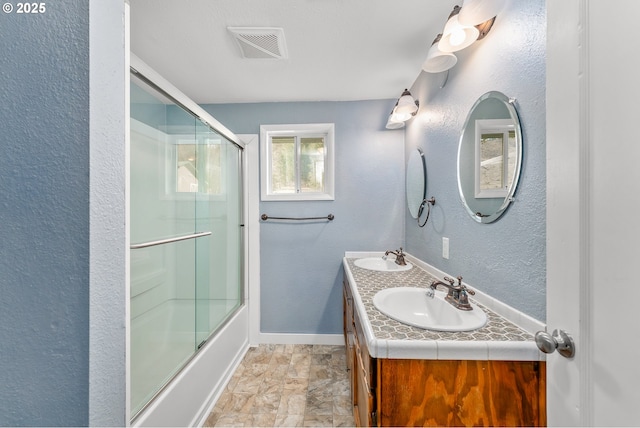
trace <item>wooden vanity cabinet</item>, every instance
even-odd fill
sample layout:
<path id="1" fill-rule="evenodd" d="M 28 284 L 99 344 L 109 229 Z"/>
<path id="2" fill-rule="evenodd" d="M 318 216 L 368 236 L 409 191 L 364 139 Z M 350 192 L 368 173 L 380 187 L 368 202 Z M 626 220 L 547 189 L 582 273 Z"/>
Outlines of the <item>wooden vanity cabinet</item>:
<path id="1" fill-rule="evenodd" d="M 376 414 L 375 386 L 377 380 L 376 373 L 376 360 L 370 356 L 357 311 L 354 310 L 353 297 L 349 285 L 345 281 L 344 288 L 344 331 L 347 356 L 347 366 L 351 382 L 351 395 L 356 426 L 377 426 Z"/>
<path id="2" fill-rule="evenodd" d="M 354 369 L 355 349 L 355 330 L 353 314 L 353 299 L 351 291 L 347 283 L 343 288 L 343 307 L 344 333 L 346 352 L 346 359 L 347 369 L 352 387 L 351 390 L 351 397 L 352 405 L 355 405 L 355 397 L 353 385 L 355 384 L 355 380 L 354 376 L 356 373 Z"/>
<path id="3" fill-rule="evenodd" d="M 545 389 L 545 362 L 531 361 L 414 360 L 378 359 L 380 376 L 379 385 L 376 392 L 379 405 L 378 417 L 381 426 L 546 426 Z"/>
<path id="4" fill-rule="evenodd" d="M 546 426 L 546 364 L 541 361 L 502 361 L 383 359 L 370 357 L 358 312 L 355 308 L 351 288 L 345 278 L 344 287 L 344 330 L 347 355 L 347 365 L 350 374 L 354 416 L 357 426 Z"/>

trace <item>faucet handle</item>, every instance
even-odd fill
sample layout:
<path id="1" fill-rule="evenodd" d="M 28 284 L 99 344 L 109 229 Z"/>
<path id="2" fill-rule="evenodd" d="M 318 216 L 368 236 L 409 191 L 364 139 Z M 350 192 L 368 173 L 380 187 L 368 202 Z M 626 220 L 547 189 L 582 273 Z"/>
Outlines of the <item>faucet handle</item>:
<path id="1" fill-rule="evenodd" d="M 445 275 L 444 280 L 448 282 L 453 286 L 453 285 L 455 281 L 455 280 L 446 276 Z M 461 282 L 461 277 L 459 277 L 460 279 Z"/>
<path id="2" fill-rule="evenodd" d="M 458 282 L 458 285 L 461 291 L 465 292 L 472 295 L 475 295 L 475 291 L 467 287 L 463 284 L 462 283 L 462 276 L 458 276 L 457 278 Z"/>

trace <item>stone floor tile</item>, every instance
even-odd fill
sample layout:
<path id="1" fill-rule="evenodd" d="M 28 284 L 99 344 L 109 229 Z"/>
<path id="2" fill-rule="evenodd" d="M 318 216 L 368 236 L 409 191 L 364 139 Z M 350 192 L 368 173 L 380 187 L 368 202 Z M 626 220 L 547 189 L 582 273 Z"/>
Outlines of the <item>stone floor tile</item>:
<path id="1" fill-rule="evenodd" d="M 304 420 L 304 415 L 277 414 L 276 417 L 274 427 L 302 427 Z"/>
<path id="2" fill-rule="evenodd" d="M 303 422 L 303 426 L 308 427 L 333 427 L 333 415 L 306 415 Z"/>
<path id="3" fill-rule="evenodd" d="M 281 415 L 283 414 L 294 415 L 304 415 L 306 411 L 306 402 L 307 398 L 306 394 L 292 394 L 286 393 L 282 395 L 280 403 L 278 408 L 277 413 Z"/>
<path id="4" fill-rule="evenodd" d="M 311 345 L 274 345 L 270 344 L 250 348 L 204 423 L 205 427 L 231 427 L 340 426 L 354 426 L 349 376 L 346 367 L 345 346 Z"/>

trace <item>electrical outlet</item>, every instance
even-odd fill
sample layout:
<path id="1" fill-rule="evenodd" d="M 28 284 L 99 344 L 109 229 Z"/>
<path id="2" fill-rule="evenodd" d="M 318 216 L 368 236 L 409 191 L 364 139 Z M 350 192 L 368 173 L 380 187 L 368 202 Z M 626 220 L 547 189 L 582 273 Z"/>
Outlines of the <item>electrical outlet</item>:
<path id="1" fill-rule="evenodd" d="M 449 238 L 443 237 L 442 240 L 442 257 L 446 259 L 449 259 Z"/>

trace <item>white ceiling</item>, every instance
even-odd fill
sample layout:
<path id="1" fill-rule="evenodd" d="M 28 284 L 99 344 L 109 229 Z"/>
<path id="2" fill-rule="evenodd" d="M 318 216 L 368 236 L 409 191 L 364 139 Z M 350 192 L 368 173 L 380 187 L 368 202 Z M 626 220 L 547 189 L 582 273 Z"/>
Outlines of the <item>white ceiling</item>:
<path id="1" fill-rule="evenodd" d="M 399 97 L 403 89 L 411 86 L 421 71 L 421 65 L 435 36 L 441 31 L 453 6 L 462 1 L 448 0 L 131 0 L 131 50 L 139 57 L 197 103 L 238 103 L 255 102 L 390 99 Z M 289 59 L 245 59 L 241 57 L 239 48 L 226 27 L 279 27 L 284 29 Z"/>

